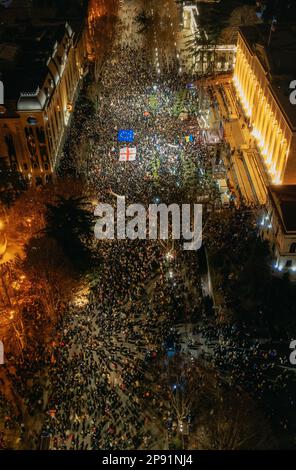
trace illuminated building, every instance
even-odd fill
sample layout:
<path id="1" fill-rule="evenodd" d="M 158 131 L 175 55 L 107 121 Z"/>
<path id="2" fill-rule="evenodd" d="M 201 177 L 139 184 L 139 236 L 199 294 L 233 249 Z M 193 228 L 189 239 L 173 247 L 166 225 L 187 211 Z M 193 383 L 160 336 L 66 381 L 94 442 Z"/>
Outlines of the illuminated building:
<path id="1" fill-rule="evenodd" d="M 235 58 L 236 48 L 236 44 L 198 44 L 198 41 L 195 47 L 195 53 L 191 58 L 189 65 L 189 69 L 190 71 L 193 65 L 196 72 L 203 72 L 207 71 L 216 72 L 229 72 L 233 70 Z M 196 5 L 191 1 L 183 3 L 183 24 L 184 34 L 187 40 L 191 38 L 193 35 L 197 38 L 201 37 L 199 22 L 199 11 Z M 215 0 L 211 1 L 206 3 L 215 3 Z M 204 33 L 207 36 L 206 30 Z"/>
<path id="2" fill-rule="evenodd" d="M 84 24 L 81 23 L 73 30 L 69 24 L 64 22 L 56 22 L 43 25 L 15 25 L 8 28 L 0 34 L 0 69 L 2 73 L 1 79 L 4 85 L 4 105 L 0 109 L 0 157 L 9 166 L 20 172 L 35 184 L 41 184 L 49 180 L 56 164 L 58 155 L 75 101 L 81 80 L 85 72 L 86 52 L 86 41 Z"/>
<path id="3" fill-rule="evenodd" d="M 237 55 L 234 73 L 234 84 L 245 113 L 249 121 L 253 136 L 256 140 L 270 184 L 296 184 L 296 107 L 290 103 L 290 82 L 296 78 L 295 60 L 296 56 L 296 50 L 295 27 L 291 25 L 285 25 L 274 32 L 270 31 L 270 26 L 261 25 L 241 28 L 238 36 Z"/>
<path id="4" fill-rule="evenodd" d="M 269 241 L 273 257 L 273 267 L 276 272 L 280 273 L 289 272 L 292 278 L 296 277 L 296 189 L 296 185 L 288 185 L 284 186 L 270 186 L 268 189 L 268 200 L 265 208 L 262 214 L 260 222 L 260 230 L 262 238 Z"/>

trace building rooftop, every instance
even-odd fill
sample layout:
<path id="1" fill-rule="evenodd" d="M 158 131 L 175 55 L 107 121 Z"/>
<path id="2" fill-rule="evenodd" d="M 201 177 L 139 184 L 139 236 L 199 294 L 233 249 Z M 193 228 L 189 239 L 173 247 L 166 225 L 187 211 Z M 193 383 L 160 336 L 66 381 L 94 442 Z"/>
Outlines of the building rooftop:
<path id="1" fill-rule="evenodd" d="M 270 25 L 263 24 L 252 26 L 241 27 L 240 31 L 246 42 L 249 48 L 258 58 L 267 74 L 270 82 L 270 86 L 274 95 L 281 106 L 283 112 L 293 128 L 296 128 L 296 107 L 290 103 L 290 96 L 291 92 L 290 85 L 291 81 L 296 80 L 296 24 L 286 24 L 276 25 L 276 30 L 271 33 L 271 37 L 270 44 L 268 45 L 270 34 Z"/>
<path id="2" fill-rule="evenodd" d="M 273 185 L 269 187 L 269 193 L 272 200 L 275 206 L 284 228 L 286 232 L 296 232 L 296 185 L 278 186 Z"/>
<path id="3" fill-rule="evenodd" d="M 27 103 L 30 109 L 41 109 L 45 100 L 45 94 L 41 91 L 49 72 L 48 64 L 55 55 L 55 47 L 61 44 L 66 34 L 69 37 L 73 37 L 75 43 L 80 36 L 85 20 L 84 16 L 82 18 L 75 20 L 69 25 L 65 20 L 49 20 L 45 22 L 34 24 L 26 22 L 15 24 L 6 25 L 0 24 L 0 79 L 4 85 L 4 93 L 5 107 L 9 115 L 14 116 L 17 110 L 23 110 Z M 56 67 L 59 68 L 62 58 L 57 54 L 56 59 Z M 66 40 L 63 46 L 69 42 Z M 40 93 L 44 95 L 41 98 Z M 20 105 L 20 99 L 23 101 Z"/>
<path id="4" fill-rule="evenodd" d="M 38 86 L 41 85 L 48 72 L 46 64 L 52 53 L 55 43 L 63 38 L 65 27 L 64 25 L 41 27 L 27 26 L 17 26 L 5 28 L 0 26 L 0 68 L 5 91 L 5 100 L 18 99 L 21 92 L 35 92 Z"/>
<path id="5" fill-rule="evenodd" d="M 23 21 L 30 21 L 33 23 L 37 21 L 47 21 L 51 19 L 62 20 L 72 22 L 73 19 L 79 19 L 85 16 L 86 8 L 87 10 L 88 0 L 12 0 L 10 4 L 5 8 L 1 8 L 1 20 L 5 24 L 17 24 Z"/>

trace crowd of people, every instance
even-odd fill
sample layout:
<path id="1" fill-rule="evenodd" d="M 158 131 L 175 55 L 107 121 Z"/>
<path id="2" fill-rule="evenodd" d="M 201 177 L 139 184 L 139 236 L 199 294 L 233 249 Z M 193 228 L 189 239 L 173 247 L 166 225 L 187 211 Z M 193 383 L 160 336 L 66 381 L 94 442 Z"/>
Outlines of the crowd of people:
<path id="1" fill-rule="evenodd" d="M 177 241 L 172 249 L 171 242 L 115 240 L 97 243 L 97 248 L 101 264 L 98 268 L 98 281 L 83 300 L 75 300 L 64 320 L 63 331 L 55 351 L 51 374 L 52 388 L 43 429 L 53 436 L 53 449 L 113 449 L 144 448 L 162 445 L 163 436 L 162 421 L 168 417 L 168 404 L 160 400 L 160 409 L 152 404 L 156 402 L 154 387 L 155 377 L 151 377 L 149 363 L 157 360 L 176 317 L 184 312 L 182 301 L 186 288 L 172 266 L 176 267 L 175 254 L 181 252 Z M 207 148 L 200 136 L 196 120 L 181 121 L 178 114 L 192 107 L 192 100 L 184 101 L 176 111 L 177 91 L 186 88 L 186 79 L 176 79 L 175 70 L 167 70 L 159 78 L 145 51 L 129 44 L 125 40 L 116 42 L 100 78 L 98 104 L 99 112 L 86 120 L 82 129 L 78 113 L 71 134 L 71 146 L 83 138 L 93 142 L 86 169 L 86 179 L 95 200 L 115 204 L 115 195 L 125 196 L 128 203 L 183 202 L 185 192 L 184 175 L 187 161 L 193 162 L 195 174 L 200 170 L 200 190 L 213 191 L 214 182 L 205 176 L 205 170 L 208 165 Z M 119 129 L 133 130 L 135 138 L 129 145 L 137 147 L 137 159 L 132 162 L 119 162 L 119 151 L 126 143 L 117 142 Z M 65 172 L 73 163 L 70 146 L 66 146 L 61 166 Z M 192 309 L 196 309 L 196 303 L 192 303 Z M 185 139 L 190 134 L 193 138 Z"/>
<path id="2" fill-rule="evenodd" d="M 248 325 L 243 322 L 235 324 L 218 326 L 209 320 L 195 330 L 204 338 L 206 347 L 201 356 L 213 363 L 227 384 L 233 388 L 243 389 L 259 403 L 271 421 L 278 432 L 295 432 L 295 401 L 294 397 L 295 383 L 295 375 L 289 362 L 289 355 L 286 341 L 275 341 L 271 339 L 268 330 L 262 327 L 257 332 L 251 331 Z"/>
<path id="3" fill-rule="evenodd" d="M 94 243 L 100 262 L 95 268 L 96 276 L 90 287 L 76 294 L 58 329 L 51 355 L 40 367 L 46 369 L 46 385 L 33 387 L 28 395 L 26 382 L 11 375 L 20 396 L 24 396 L 29 413 L 39 411 L 43 428 L 32 434 L 34 439 L 32 447 L 39 448 L 41 430 L 51 437 L 51 449 L 128 449 L 167 448 L 167 427 L 175 418 L 165 391 L 159 386 L 155 370 L 171 338 L 174 344 L 169 353 L 178 351 L 174 326 L 176 322 L 196 322 L 205 311 L 198 274 L 198 255 L 184 252 L 178 241 L 109 240 Z M 97 111 L 88 103 L 78 105 L 58 170 L 63 175 L 77 173 L 78 150 L 83 143 L 82 174 L 95 205 L 100 201 L 116 206 L 116 196 L 125 196 L 127 204 L 174 203 L 197 202 L 200 196 L 205 197 L 212 212 L 220 198 L 212 173 L 215 151 L 207 145 L 199 124 L 203 110 L 198 97 L 189 85 L 190 77 L 179 74 L 177 61 L 159 73 L 148 51 L 143 49 L 139 39 L 131 40 L 130 28 L 118 28 L 118 36 L 103 68 L 98 84 Z M 207 324 L 201 331 L 207 342 L 212 344 L 211 361 L 233 387 L 242 386 L 261 399 L 285 386 L 285 369 L 273 377 L 275 356 L 272 349 L 263 353 L 258 342 L 250 342 L 248 336 Z M 249 223 L 249 208 L 237 212 L 231 236 L 219 219 L 222 213 L 208 223 L 205 234 L 207 245 L 218 244 L 227 250 L 233 250 L 233 242 L 239 232 L 246 236 L 255 229 Z M 127 145 L 137 148 L 136 161 L 119 162 L 119 151 Z M 118 142 L 118 132 L 123 129 L 134 131 L 134 142 Z M 295 406 L 290 390 L 286 395 L 291 406 Z M 239 264 L 239 251 L 234 253 Z M 24 368 L 33 369 L 28 363 Z M 188 278 L 195 282 L 189 285 Z"/>

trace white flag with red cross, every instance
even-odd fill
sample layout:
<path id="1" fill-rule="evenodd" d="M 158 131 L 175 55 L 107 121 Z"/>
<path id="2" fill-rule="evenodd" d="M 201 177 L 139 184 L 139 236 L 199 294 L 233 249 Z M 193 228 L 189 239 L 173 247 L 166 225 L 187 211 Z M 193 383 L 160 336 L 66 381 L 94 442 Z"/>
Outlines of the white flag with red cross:
<path id="1" fill-rule="evenodd" d="M 120 149 L 120 154 L 119 161 L 124 162 L 131 161 L 135 161 L 137 152 L 136 147 L 125 147 Z"/>

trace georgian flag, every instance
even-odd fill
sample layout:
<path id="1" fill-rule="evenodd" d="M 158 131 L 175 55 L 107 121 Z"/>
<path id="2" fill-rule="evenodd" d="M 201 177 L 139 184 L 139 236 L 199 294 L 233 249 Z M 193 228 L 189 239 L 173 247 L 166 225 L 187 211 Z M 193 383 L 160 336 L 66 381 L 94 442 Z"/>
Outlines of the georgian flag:
<path id="1" fill-rule="evenodd" d="M 137 155 L 136 147 L 125 147 L 120 149 L 120 154 L 119 161 L 124 162 L 131 161 L 135 161 L 136 159 L 136 153 Z"/>

